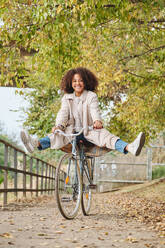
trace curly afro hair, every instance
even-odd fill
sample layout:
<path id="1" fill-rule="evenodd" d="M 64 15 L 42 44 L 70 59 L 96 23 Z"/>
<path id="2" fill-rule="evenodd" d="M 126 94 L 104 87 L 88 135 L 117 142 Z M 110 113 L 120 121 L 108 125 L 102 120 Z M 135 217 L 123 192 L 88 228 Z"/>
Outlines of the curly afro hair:
<path id="1" fill-rule="evenodd" d="M 86 90 L 95 91 L 97 90 L 98 83 L 98 79 L 96 77 L 91 71 L 87 69 L 82 67 L 77 67 L 79 68 L 72 69 L 67 72 L 62 79 L 61 84 L 61 90 L 65 92 L 63 93 L 73 93 L 74 91 L 72 87 L 72 81 L 73 77 L 75 74 L 79 74 L 81 77 L 84 83 L 85 87 L 84 87 Z"/>

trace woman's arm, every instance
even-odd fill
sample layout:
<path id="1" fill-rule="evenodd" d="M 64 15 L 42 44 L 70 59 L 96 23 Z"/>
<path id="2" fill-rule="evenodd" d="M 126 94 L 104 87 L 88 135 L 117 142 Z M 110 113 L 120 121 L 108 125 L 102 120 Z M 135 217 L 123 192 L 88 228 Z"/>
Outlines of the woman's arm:
<path id="1" fill-rule="evenodd" d="M 99 103 L 98 98 L 96 94 L 95 93 L 92 97 L 92 98 L 89 105 L 90 113 L 94 124 L 93 127 L 97 129 L 99 129 L 103 128 L 102 120 L 101 119 L 99 107 Z"/>
<path id="2" fill-rule="evenodd" d="M 52 132 L 53 132 L 58 128 L 59 130 L 59 128 L 63 130 L 65 130 L 66 126 L 68 122 L 69 114 L 69 108 L 66 98 L 65 100 L 65 96 L 64 96 L 61 101 L 61 107 L 57 115 L 56 120 L 56 126 L 52 128 Z"/>

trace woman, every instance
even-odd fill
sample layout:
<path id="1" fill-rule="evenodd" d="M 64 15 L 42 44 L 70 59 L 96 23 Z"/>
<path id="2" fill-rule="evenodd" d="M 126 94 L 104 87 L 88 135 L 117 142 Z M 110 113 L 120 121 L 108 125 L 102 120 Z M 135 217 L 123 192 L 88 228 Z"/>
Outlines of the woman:
<path id="1" fill-rule="evenodd" d="M 47 149 L 45 148 L 59 149 L 63 147 L 69 143 L 68 138 L 58 134 L 54 134 L 54 130 L 60 129 L 67 133 L 79 132 L 83 126 L 84 130 L 83 133 L 78 139 L 90 142 L 95 145 L 101 147 L 117 150 L 125 154 L 129 152 L 136 156 L 138 156 L 140 153 L 145 141 L 145 135 L 141 132 L 133 142 L 129 144 L 123 141 L 118 137 L 110 133 L 110 132 L 103 128 L 103 124 L 100 116 L 99 109 L 99 105 L 97 95 L 93 92 L 97 89 L 98 83 L 96 76 L 92 72 L 85 68 L 80 67 L 78 68 L 69 70 L 62 79 L 61 84 L 61 90 L 64 91 L 64 95 L 62 99 L 61 109 L 59 111 L 57 115 L 56 121 L 56 125 L 52 129 L 52 133 L 46 137 L 38 140 L 33 138 L 25 131 L 21 131 L 21 138 L 27 150 L 32 153 L 36 147 L 40 150 Z M 93 130 L 88 129 L 89 126 L 93 126 Z"/>

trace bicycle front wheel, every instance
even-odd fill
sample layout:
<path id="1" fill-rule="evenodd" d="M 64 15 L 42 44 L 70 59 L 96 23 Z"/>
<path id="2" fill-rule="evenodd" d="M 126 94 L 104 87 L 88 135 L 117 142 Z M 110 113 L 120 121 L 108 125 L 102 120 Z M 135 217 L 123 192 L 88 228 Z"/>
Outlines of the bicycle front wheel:
<path id="1" fill-rule="evenodd" d="M 73 219 L 77 214 L 80 206 L 81 200 L 82 188 L 80 174 L 79 167 L 76 159 L 73 158 L 71 154 L 65 154 L 61 159 L 56 170 L 55 186 L 56 198 L 58 207 L 62 215 L 67 219 Z"/>
<path id="2" fill-rule="evenodd" d="M 92 191 L 90 187 L 91 173 L 91 167 L 90 162 L 89 160 L 85 160 L 84 162 L 84 166 L 82 168 L 82 196 L 81 201 L 82 211 L 84 215 L 89 215 L 90 210 L 91 206 L 92 198 Z"/>

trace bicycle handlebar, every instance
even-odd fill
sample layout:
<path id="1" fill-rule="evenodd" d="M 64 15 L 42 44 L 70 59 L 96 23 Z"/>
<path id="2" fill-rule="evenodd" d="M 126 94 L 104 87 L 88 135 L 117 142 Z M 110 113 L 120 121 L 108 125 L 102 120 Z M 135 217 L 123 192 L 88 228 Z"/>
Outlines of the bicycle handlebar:
<path id="1" fill-rule="evenodd" d="M 67 134 L 61 130 L 59 129 L 55 130 L 54 134 L 57 133 L 58 133 L 66 137 L 74 137 L 78 136 L 82 133 L 85 128 L 84 126 L 78 133 L 75 133 Z M 91 130 L 93 129 L 93 126 L 88 126 L 88 129 Z"/>

